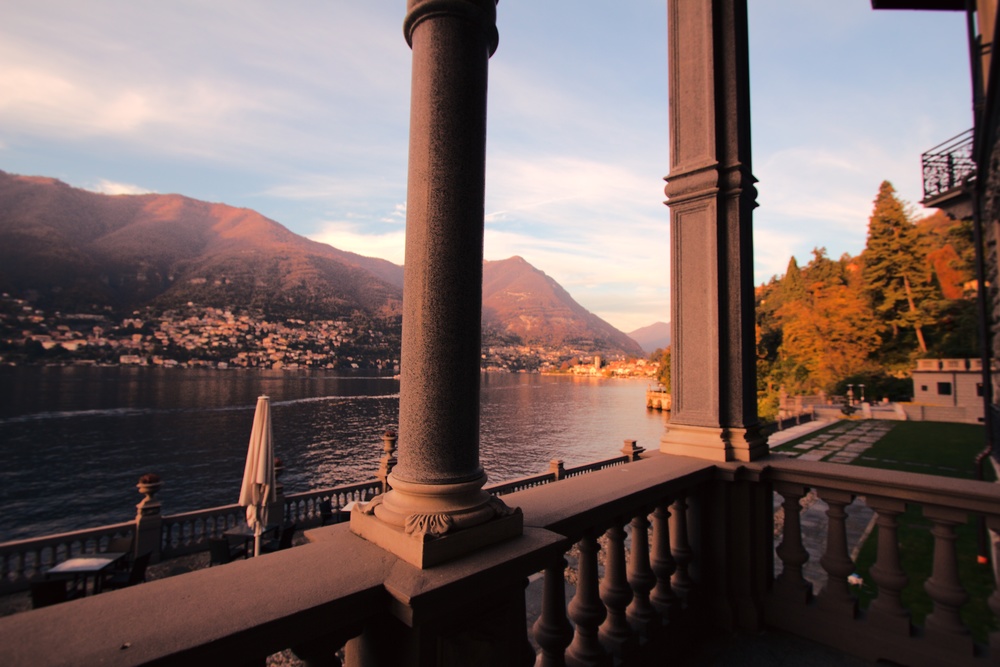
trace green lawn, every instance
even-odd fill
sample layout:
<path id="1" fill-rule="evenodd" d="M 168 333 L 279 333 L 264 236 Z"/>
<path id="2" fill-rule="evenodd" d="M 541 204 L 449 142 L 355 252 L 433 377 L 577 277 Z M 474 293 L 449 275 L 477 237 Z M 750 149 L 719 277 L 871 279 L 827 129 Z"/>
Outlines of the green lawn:
<path id="1" fill-rule="evenodd" d="M 860 458 L 853 465 L 931 474 L 970 479 L 974 478 L 974 458 L 983 448 L 984 430 L 980 425 L 927 422 L 900 422 Z M 900 518 L 899 535 L 902 566 L 910 580 L 902 596 L 904 606 L 910 609 L 914 623 L 921 624 L 933 606 L 922 584 L 930 575 L 933 556 L 933 538 L 930 533 L 930 522 L 922 516 L 921 508 L 912 504 Z M 962 617 L 977 641 L 986 642 L 989 633 L 997 629 L 997 622 L 985 603 L 994 588 L 992 567 L 977 563 L 977 520 L 973 517 L 968 523 L 958 528 L 959 577 L 971 600 L 962 608 Z M 865 580 L 860 592 L 860 605 L 866 608 L 877 592 L 868 572 L 877 557 L 877 527 L 866 541 L 858 556 L 855 569 Z M 987 479 L 994 480 L 992 467 L 987 464 Z"/>
<path id="2" fill-rule="evenodd" d="M 908 421 L 899 423 L 852 464 L 861 466 L 931 474 L 968 479 L 975 479 L 975 457 L 984 447 L 984 429 L 983 425 L 934 422 L 917 422 Z M 992 466 L 986 463 L 987 481 L 994 481 Z"/>

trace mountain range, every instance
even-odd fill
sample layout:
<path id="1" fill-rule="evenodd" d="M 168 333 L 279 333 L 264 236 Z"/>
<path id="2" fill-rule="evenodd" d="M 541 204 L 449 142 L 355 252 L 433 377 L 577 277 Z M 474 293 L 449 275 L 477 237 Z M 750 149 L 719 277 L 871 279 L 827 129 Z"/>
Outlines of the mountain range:
<path id="1" fill-rule="evenodd" d="M 0 171 L 0 290 L 29 298 L 40 306 L 73 312 L 92 305 L 124 313 L 147 307 L 163 310 L 190 302 L 212 306 L 253 308 L 271 316 L 309 318 L 398 317 L 401 311 L 403 267 L 381 259 L 366 257 L 307 239 L 252 210 L 196 200 L 176 194 L 107 195 L 74 188 L 54 178 L 13 175 Z M 578 304 L 557 282 L 518 256 L 504 260 L 484 262 L 483 299 L 484 341 L 575 348 L 606 353 L 643 354 L 638 343 Z"/>
<path id="2" fill-rule="evenodd" d="M 666 348 L 670 345 L 672 337 L 672 330 L 671 323 L 667 322 L 657 322 L 650 325 L 631 331 L 627 335 L 641 345 L 641 346 L 647 353 L 651 353 L 658 349 Z"/>

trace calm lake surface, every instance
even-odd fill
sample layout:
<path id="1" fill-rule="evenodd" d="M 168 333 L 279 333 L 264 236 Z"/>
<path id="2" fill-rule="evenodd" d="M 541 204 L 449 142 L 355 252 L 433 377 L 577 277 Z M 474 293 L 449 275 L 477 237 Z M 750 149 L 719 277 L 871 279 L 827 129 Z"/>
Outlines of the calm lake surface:
<path id="1" fill-rule="evenodd" d="M 314 371 L 217 371 L 193 369 L 65 367 L 0 367 L 0 542 L 133 519 L 140 496 L 134 488 L 139 475 L 158 472 L 165 483 L 159 497 L 167 514 L 237 502 L 256 398 L 263 393 L 271 397 L 276 453 L 287 467 L 283 478 L 286 494 L 372 478 L 381 455 L 381 434 L 386 428 L 397 429 L 399 381 L 389 377 Z M 481 382 L 481 461 L 492 482 L 545 471 L 551 458 L 561 458 L 570 466 L 618 455 L 624 439 L 635 439 L 645 448 L 655 448 L 664 429 L 665 416 L 645 409 L 646 380 L 615 380 L 533 375 L 483 374 Z"/>

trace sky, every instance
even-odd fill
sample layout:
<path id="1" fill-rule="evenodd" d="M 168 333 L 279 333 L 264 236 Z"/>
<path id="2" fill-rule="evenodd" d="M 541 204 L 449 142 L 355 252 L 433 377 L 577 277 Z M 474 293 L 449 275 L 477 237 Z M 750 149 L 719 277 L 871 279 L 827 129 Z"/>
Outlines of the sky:
<path id="1" fill-rule="evenodd" d="M 404 263 L 410 52 L 402 34 L 404 0 L 236 0 L 145 2 L 126 0 L 6 0 L 0 11 L 0 171 L 58 178 L 73 186 L 110 194 L 173 193 L 256 210 L 297 233 L 357 253 Z M 667 86 L 666 1 L 501 0 L 498 7 L 499 48 L 489 63 L 485 259 L 496 260 L 519 255 L 560 283 L 580 304 L 625 332 L 669 318 L 669 215 L 662 188 L 669 169 Z M 792 255 L 803 265 L 817 246 L 835 258 L 863 250 L 869 214 L 880 183 L 888 179 L 921 216 L 921 153 L 973 126 L 964 14 L 945 12 L 874 12 L 868 0 L 749 0 L 753 164 L 759 206 L 754 213 L 755 284 L 783 273 Z"/>

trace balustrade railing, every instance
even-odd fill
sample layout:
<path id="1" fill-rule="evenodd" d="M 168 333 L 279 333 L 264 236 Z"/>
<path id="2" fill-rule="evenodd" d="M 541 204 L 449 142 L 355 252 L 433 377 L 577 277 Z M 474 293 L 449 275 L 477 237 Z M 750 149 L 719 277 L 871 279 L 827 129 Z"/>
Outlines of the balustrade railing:
<path id="1" fill-rule="evenodd" d="M 873 660 L 882 659 L 910 665 L 961 664 L 987 664 L 987 646 L 976 646 L 959 613 L 970 597 L 959 577 L 956 527 L 982 516 L 994 530 L 1000 526 L 1000 485 L 937 477 L 791 460 L 773 463 L 760 477 L 771 481 L 784 500 L 783 540 L 777 550 L 782 566 L 766 610 L 769 624 L 837 647 L 849 642 L 851 652 Z M 922 585 L 934 605 L 922 628 L 917 628 L 903 603 L 905 587 L 915 573 L 904 571 L 898 533 L 900 516 L 909 506 L 920 507 L 922 517 L 929 523 L 934 544 L 931 576 Z M 877 558 L 870 572 L 878 591 L 866 613 L 859 612 L 857 599 L 848 581 L 856 566 L 848 553 L 845 527 L 848 509 L 857 497 L 875 512 L 877 531 Z M 809 555 L 802 545 L 799 502 L 808 489 L 815 489 L 819 498 L 827 503 L 828 530 L 820 562 L 827 580 L 818 596 L 801 574 Z M 993 662 L 1000 658 L 1000 633 L 994 631 L 989 640 Z M 995 588 L 988 602 L 994 615 L 1000 614 L 1000 597 Z M 1000 557 L 1000 546 L 994 544 L 993 563 Z"/>
<path id="2" fill-rule="evenodd" d="M 1000 529 L 1000 485 L 779 458 L 744 464 L 721 464 L 655 454 L 563 483 L 535 486 L 510 494 L 506 501 L 524 512 L 525 536 L 460 561 L 420 572 L 339 526 L 324 528 L 304 547 L 63 605 L 0 620 L 0 664 L 54 663 L 63 655 L 84 656 L 89 663 L 123 649 L 107 638 L 109 626 L 138 648 L 126 662 L 217 659 L 224 645 L 230 663 L 256 662 L 285 647 L 320 664 L 337 664 L 332 656 L 347 643 L 349 651 L 397 651 L 420 644 L 403 638 L 424 628 L 469 627 L 479 613 L 496 629 L 496 591 L 515 596 L 531 573 L 540 571 L 538 616 L 505 625 L 502 642 L 526 652 L 529 628 L 537 650 L 536 665 L 658 664 L 664 653 L 698 647 L 698 630 L 711 626 L 761 628 L 765 624 L 863 657 L 916 665 L 993 665 L 1000 652 L 1000 633 L 992 633 L 990 647 L 976 646 L 962 622 L 961 610 L 969 595 L 958 572 L 954 530 L 972 516 L 984 516 L 992 527 Z M 933 606 L 922 629 L 915 628 L 902 590 L 917 573 L 904 571 L 898 532 L 899 517 L 909 505 L 920 505 L 934 546 L 932 573 L 923 583 Z M 846 521 L 859 497 L 875 512 L 877 559 L 870 571 L 878 592 L 868 609 L 861 611 L 849 578 L 855 567 L 845 532 Z M 802 573 L 810 555 L 803 544 L 799 501 L 812 489 L 828 508 L 820 560 L 827 582 L 818 594 Z M 770 490 L 783 497 L 783 528 L 777 552 L 781 572 L 774 578 Z M 44 627 L 65 627 L 74 628 L 72 650 L 50 642 Z M 1000 615 L 1000 592 L 989 596 L 990 610 Z M 247 593 L 245 581 L 262 581 L 262 589 Z M 170 632 L 171 643 L 152 641 L 161 632 Z M 500 608 L 525 616 L 524 605 Z M 185 601 L 199 590 L 197 609 Z M 434 618 L 426 624 L 413 620 L 428 613 Z"/>
<path id="3" fill-rule="evenodd" d="M 285 500 L 285 521 L 296 524 L 300 528 L 308 528 L 322 525 L 339 516 L 340 512 L 351 502 L 363 502 L 381 493 L 381 482 L 376 479 L 370 481 L 288 495 Z"/>
<path id="4" fill-rule="evenodd" d="M 0 594 L 26 589 L 32 580 L 38 580 L 45 570 L 73 556 L 104 551 L 110 538 L 135 534 L 135 521 L 16 541 L 0 544 Z M 207 551 L 209 539 L 221 537 L 225 531 L 245 522 L 245 509 L 235 504 L 162 516 L 159 560 Z M 286 495 L 284 502 L 284 521 L 296 524 L 299 530 L 320 526 L 339 519 L 340 514 L 349 503 L 367 501 L 381 492 L 381 480 L 373 479 L 368 481 Z M 493 495 L 502 495 L 624 463 L 629 457 L 621 456 L 564 469 L 561 462 L 553 462 L 553 471 L 507 481 L 485 487 Z"/>
<path id="5" fill-rule="evenodd" d="M 974 130 L 970 129 L 934 147 L 922 155 L 924 200 L 932 198 L 959 187 L 970 177 L 975 176 L 976 166 L 973 157 Z"/>
<path id="6" fill-rule="evenodd" d="M 237 504 L 197 510 L 184 513 L 164 516 L 162 520 L 160 554 L 160 558 L 170 558 L 208 550 L 208 539 L 222 537 L 225 530 L 245 522 L 246 509 Z"/>
<path id="7" fill-rule="evenodd" d="M 129 521 L 121 523 L 35 538 L 12 541 L 0 544 L 0 594 L 27 588 L 30 582 L 41 577 L 45 570 L 69 558 L 88 553 L 93 553 L 106 550 L 111 540 L 121 537 L 130 537 L 134 530 L 134 522 Z"/>

